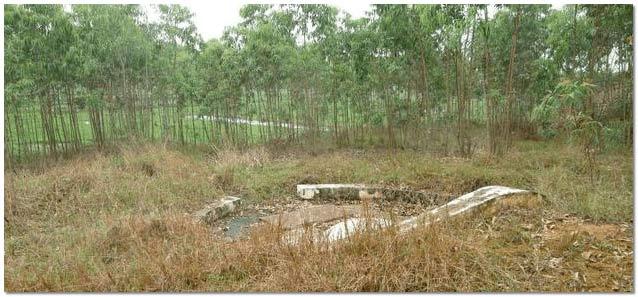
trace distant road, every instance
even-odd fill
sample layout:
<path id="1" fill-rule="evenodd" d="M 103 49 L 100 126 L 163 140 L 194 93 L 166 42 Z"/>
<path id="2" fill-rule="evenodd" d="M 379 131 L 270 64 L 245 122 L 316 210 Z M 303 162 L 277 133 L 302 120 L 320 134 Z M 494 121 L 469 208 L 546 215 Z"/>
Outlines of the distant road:
<path id="1" fill-rule="evenodd" d="M 246 124 L 256 126 L 268 126 L 269 124 L 276 127 L 280 127 L 292 129 L 308 129 L 304 126 L 296 125 L 289 123 L 267 122 L 255 120 L 249 120 L 241 118 L 227 118 L 211 116 L 203 115 L 199 116 L 191 115 L 186 117 L 198 120 L 211 120 L 221 122 L 229 122 L 239 124 Z M 320 130 L 324 131 L 328 131 L 331 129 L 324 127 Z"/>

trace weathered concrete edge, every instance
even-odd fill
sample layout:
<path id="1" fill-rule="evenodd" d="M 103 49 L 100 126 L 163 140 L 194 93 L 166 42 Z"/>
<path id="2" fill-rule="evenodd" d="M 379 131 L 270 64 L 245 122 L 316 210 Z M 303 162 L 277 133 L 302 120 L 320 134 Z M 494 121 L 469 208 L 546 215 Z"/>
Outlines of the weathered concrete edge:
<path id="1" fill-rule="evenodd" d="M 487 186 L 465 194 L 460 197 L 455 199 L 444 205 L 414 217 L 405 220 L 399 223 L 400 232 L 405 232 L 413 229 L 421 225 L 428 225 L 439 221 L 444 218 L 449 218 L 472 211 L 476 210 L 494 201 L 510 197 L 517 194 L 536 194 L 531 191 L 512 188 L 501 186 Z M 474 201 L 471 200 L 474 198 L 479 198 Z M 476 194 L 483 194 L 477 197 Z"/>
<path id="2" fill-rule="evenodd" d="M 297 187 L 297 195 L 302 199 L 309 200 L 314 199 L 315 195 L 320 193 L 322 191 L 327 191 L 350 190 L 358 190 L 367 189 L 366 185 L 362 184 L 298 184 Z"/>
<path id="3" fill-rule="evenodd" d="M 338 200 L 360 200 L 365 197 L 390 201 L 401 201 L 409 203 L 421 203 L 430 207 L 440 206 L 457 197 L 438 193 L 401 189 L 397 189 L 381 185 L 349 184 L 299 184 L 297 187 L 297 196 L 303 200 L 315 200 L 319 199 Z"/>
<path id="4" fill-rule="evenodd" d="M 228 215 L 234 211 L 241 203 L 241 198 L 233 196 L 224 196 L 217 201 L 211 204 L 207 205 L 204 209 L 197 211 L 194 215 L 197 219 L 207 224 L 211 224 L 216 221 Z"/>

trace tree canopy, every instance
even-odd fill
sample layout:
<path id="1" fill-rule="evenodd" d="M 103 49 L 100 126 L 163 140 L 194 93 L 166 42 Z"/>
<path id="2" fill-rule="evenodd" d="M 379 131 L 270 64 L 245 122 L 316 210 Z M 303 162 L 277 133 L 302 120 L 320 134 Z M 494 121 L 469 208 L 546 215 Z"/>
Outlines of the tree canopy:
<path id="1" fill-rule="evenodd" d="M 17 158 L 37 154 L 78 150 L 85 145 L 103 146 L 114 141 L 136 137 L 180 143 L 228 143 L 236 145 L 280 141 L 312 145 L 324 138 L 342 146 L 378 145 L 392 147 L 435 149 L 466 156 L 482 146 L 494 154 L 506 152 L 512 137 L 543 137 L 572 138 L 560 123 L 560 113 L 579 114 L 599 124 L 607 145 L 630 145 L 632 137 L 631 101 L 633 64 L 632 5 L 567 5 L 558 11 L 547 5 L 373 5 L 366 16 L 356 19 L 330 5 L 267 5 L 244 5 L 239 12 L 243 21 L 226 29 L 221 38 L 203 41 L 193 22 L 193 12 L 180 5 L 152 6 L 160 20 L 150 22 L 145 8 L 137 5 L 72 5 L 69 10 L 60 5 L 5 5 L 5 157 Z M 559 103 L 563 98 L 577 100 L 578 104 Z"/>

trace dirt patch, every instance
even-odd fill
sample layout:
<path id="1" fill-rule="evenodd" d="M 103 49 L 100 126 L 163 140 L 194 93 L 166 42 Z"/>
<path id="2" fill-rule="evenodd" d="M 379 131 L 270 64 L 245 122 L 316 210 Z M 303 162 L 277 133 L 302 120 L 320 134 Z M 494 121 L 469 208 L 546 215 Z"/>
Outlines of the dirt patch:
<path id="1" fill-rule="evenodd" d="M 625 224 L 620 225 L 618 224 L 595 224 L 579 218 L 568 215 L 564 215 L 550 219 L 545 220 L 545 226 L 546 230 L 543 234 L 547 240 L 553 240 L 561 237 L 566 233 L 580 233 L 591 236 L 598 240 L 602 240 L 619 237 L 618 236 L 626 233 L 630 226 Z M 560 226 L 560 228 L 556 228 L 556 226 Z"/>

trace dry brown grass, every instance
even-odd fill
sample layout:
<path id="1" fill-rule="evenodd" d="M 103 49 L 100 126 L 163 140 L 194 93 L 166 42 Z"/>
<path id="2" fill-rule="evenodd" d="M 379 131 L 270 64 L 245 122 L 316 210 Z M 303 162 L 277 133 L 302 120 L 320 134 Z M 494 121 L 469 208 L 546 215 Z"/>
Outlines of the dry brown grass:
<path id="1" fill-rule="evenodd" d="M 631 255 L 613 267 L 607 262 L 605 275 L 581 259 L 578 250 L 573 250 L 574 242 L 580 243 L 583 247 L 610 244 L 611 240 L 598 240 L 591 236 L 567 233 L 556 240 L 549 240 L 544 247 L 534 247 L 541 242 L 530 235 L 543 226 L 539 211 L 509 209 L 498 215 L 496 220 L 478 216 L 462 222 L 451 222 L 418 229 L 406 236 L 399 236 L 393 229 L 361 234 L 331 249 L 324 245 L 302 244 L 296 247 L 282 244 L 279 230 L 265 226 L 254 232 L 251 239 L 243 242 L 227 243 L 213 240 L 208 230 L 187 216 L 165 216 L 152 219 L 129 216 L 105 220 L 106 227 L 86 229 L 76 235 L 78 242 L 63 252 L 35 267 L 25 267 L 17 274 L 7 271 L 5 285 L 9 291 L 254 291 L 281 292 L 350 291 L 532 291 L 577 291 L 589 289 L 607 291 L 615 289 L 631 290 Z M 576 271 L 591 278 L 586 281 L 571 278 Z M 551 260 L 557 257 L 565 258 L 559 267 L 552 267 Z M 632 251 L 629 243 L 620 250 L 626 253 Z M 532 225 L 527 232 L 521 225 Z M 18 263 L 8 263 L 9 268 Z"/>
<path id="2" fill-rule="evenodd" d="M 252 147 L 242 151 L 236 148 L 226 147 L 216 150 L 217 153 L 211 158 L 212 163 L 221 168 L 236 167 L 247 167 L 249 168 L 262 166 L 270 162 L 273 158 L 271 153 L 263 146 L 256 147 Z"/>
<path id="3" fill-rule="evenodd" d="M 313 174 L 321 183 L 329 179 L 337 182 L 360 181 L 436 186 L 431 179 L 469 187 L 477 183 L 498 181 L 506 176 L 524 182 L 526 177 L 511 169 L 504 169 L 500 175 L 476 169 L 471 162 L 459 160 L 434 161 L 406 154 L 384 159 L 374 155 L 358 157 L 346 152 L 278 161 L 264 153 L 223 152 L 210 162 L 202 162 L 181 153 L 154 146 L 125 148 L 115 155 L 97 154 L 59 162 L 47 168 L 19 170 L 5 173 L 5 291 L 266 291 L 270 292 L 313 291 L 593 291 L 633 290 L 631 228 L 620 229 L 619 225 L 605 225 L 619 232 L 607 237 L 583 231 L 556 219 L 560 205 L 552 203 L 544 209 L 507 208 L 489 217 L 477 216 L 418 229 L 401 237 L 393 229 L 361 234 L 331 249 L 323 245 L 302 244 L 292 247 L 281 243 L 281 230 L 265 226 L 256 230 L 248 241 L 229 243 L 214 238 L 205 226 L 193 220 L 190 213 L 229 189 L 245 191 L 266 200 L 274 191 L 289 192 L 296 181 Z M 233 167 L 226 184 L 211 177 Z M 566 162 L 547 155 L 538 162 Z M 448 163 L 464 173 L 444 168 Z M 463 185 L 464 176 L 473 177 Z M 584 258 L 582 254 L 591 252 L 592 257 Z"/>

